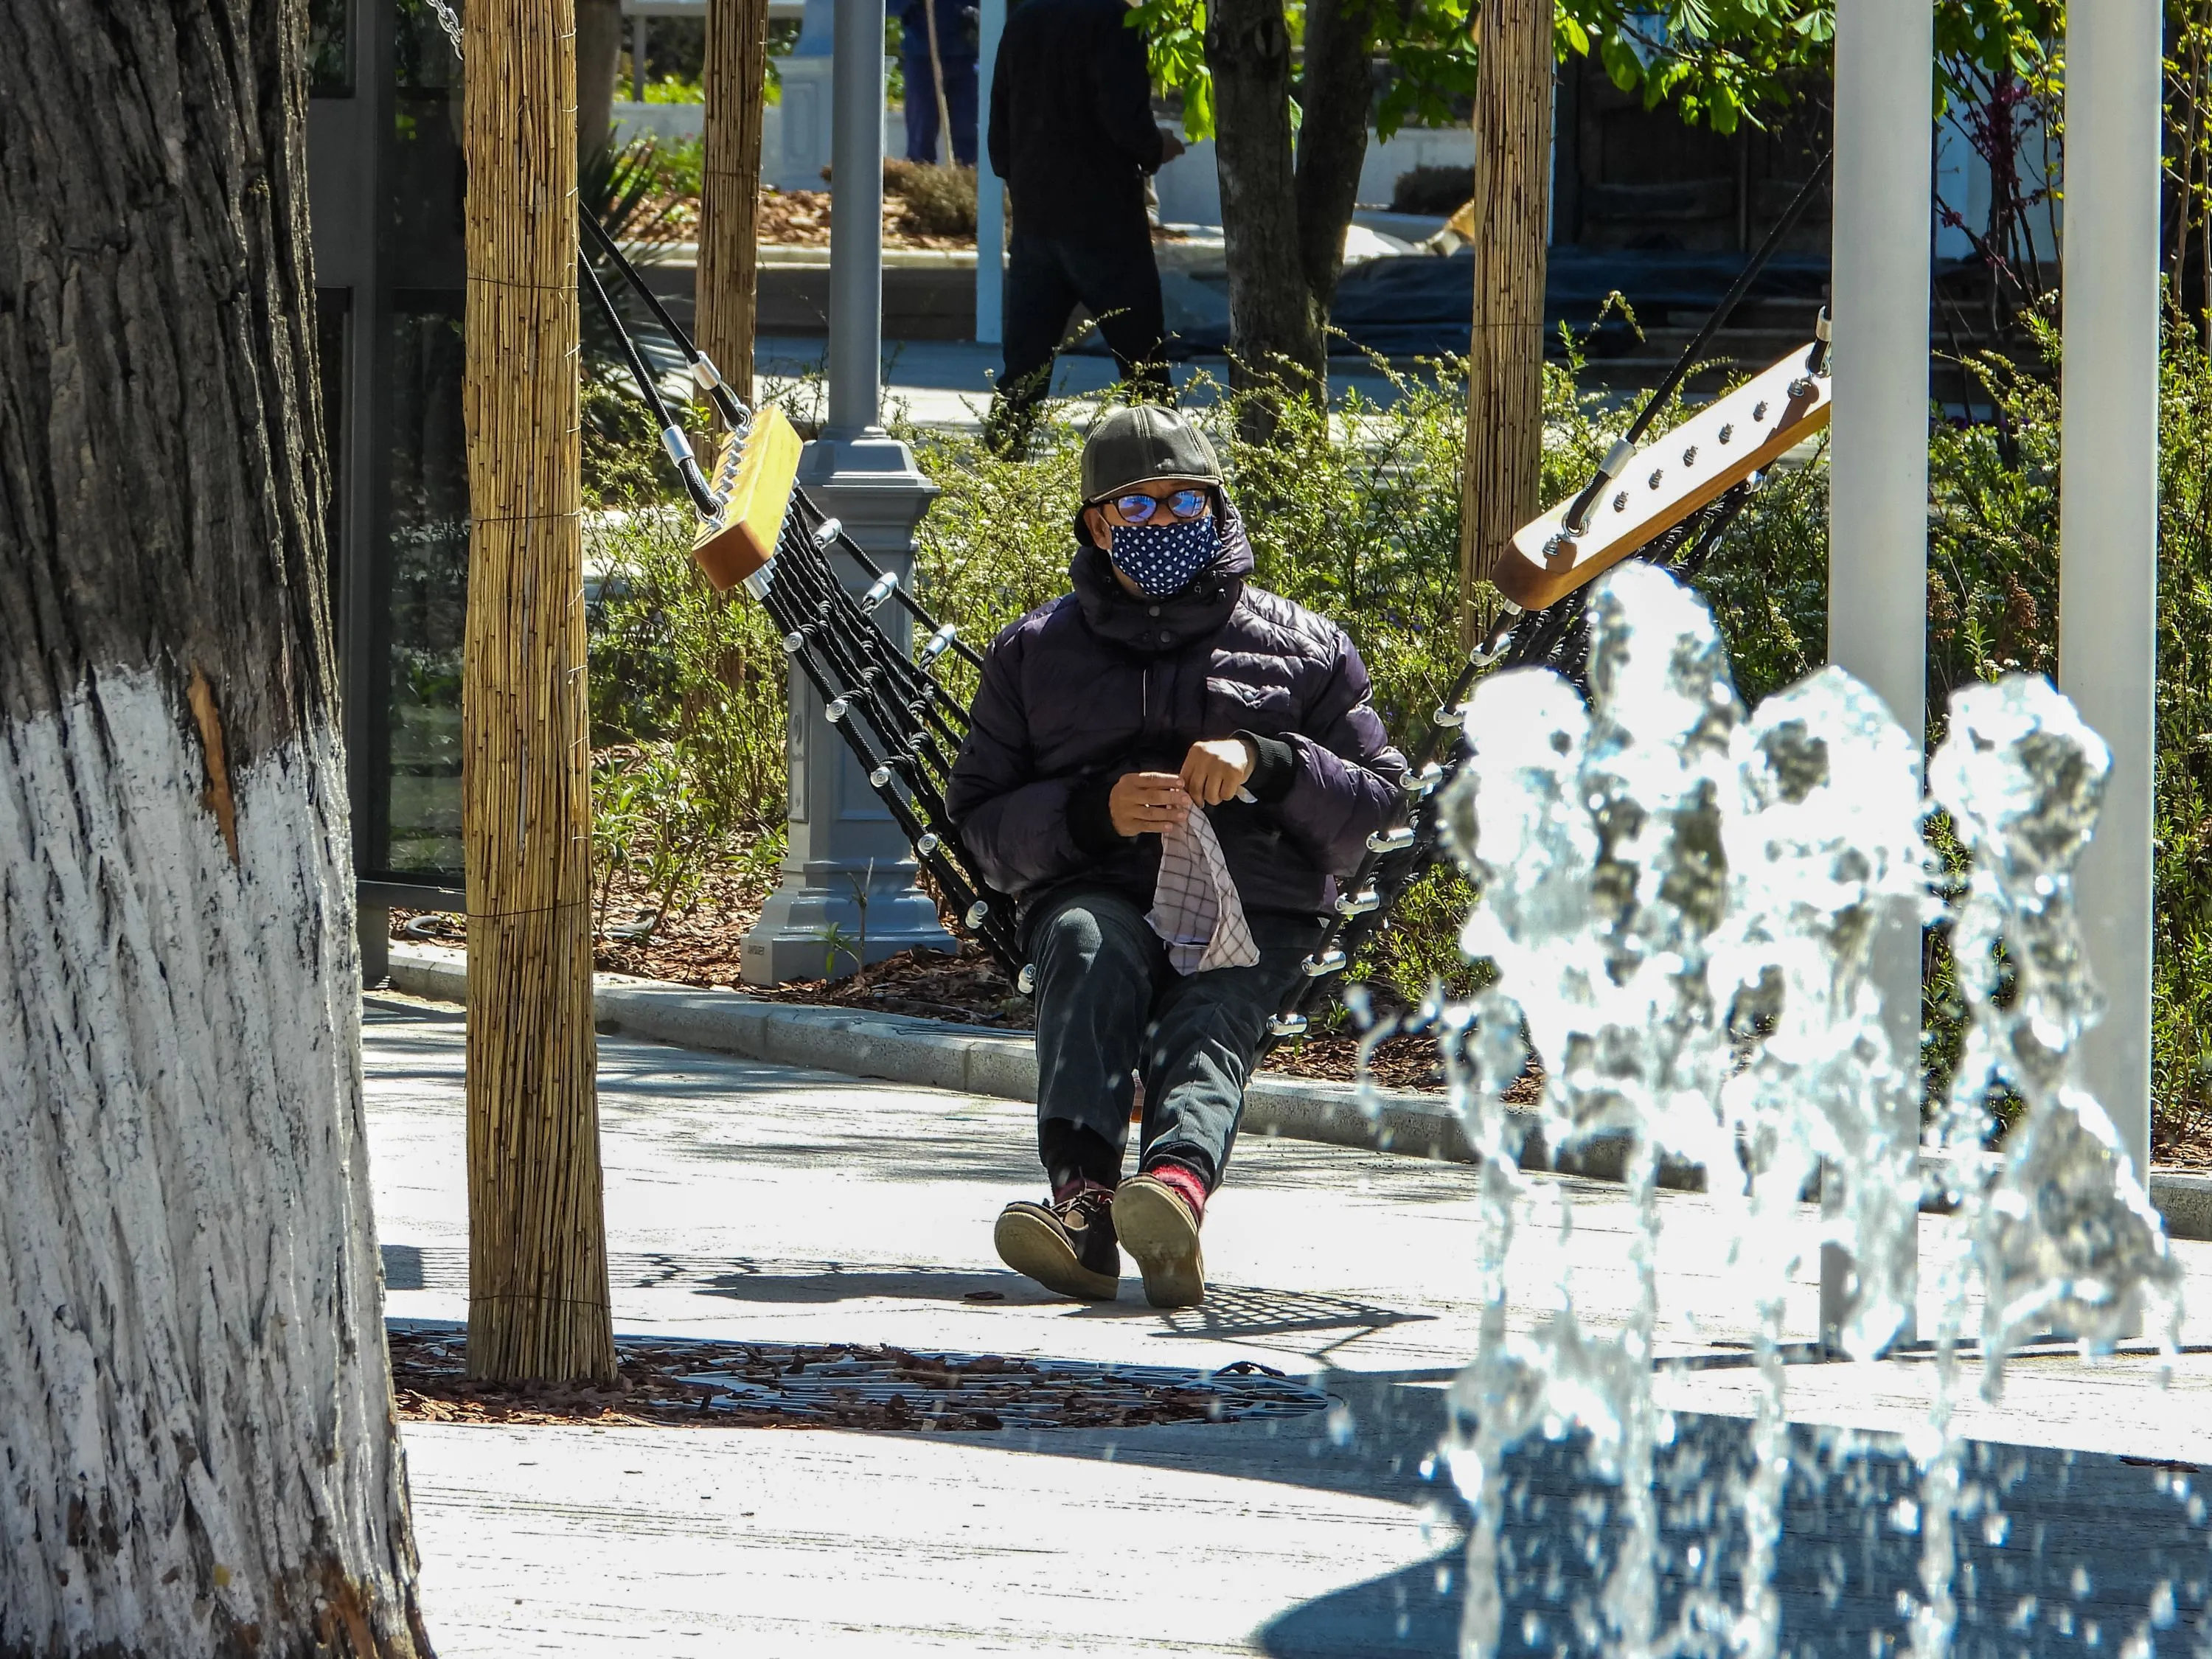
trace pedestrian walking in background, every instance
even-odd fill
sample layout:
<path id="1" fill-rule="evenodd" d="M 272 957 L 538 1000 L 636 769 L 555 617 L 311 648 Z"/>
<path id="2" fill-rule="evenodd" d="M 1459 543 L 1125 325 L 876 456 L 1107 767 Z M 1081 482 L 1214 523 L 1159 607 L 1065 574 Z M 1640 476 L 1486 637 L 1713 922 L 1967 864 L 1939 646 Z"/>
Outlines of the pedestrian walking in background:
<path id="1" fill-rule="evenodd" d="M 918 163 L 947 162 L 972 168 L 977 163 L 979 11 L 973 0 L 934 0 L 936 65 L 941 65 L 943 103 L 951 125 L 951 155 L 939 158 L 940 106 L 930 30 L 931 0 L 902 0 L 896 13 L 902 26 L 902 51 L 905 89 L 906 158 Z"/>
<path id="2" fill-rule="evenodd" d="M 1091 311 L 1125 379 L 1148 398 L 1171 402 L 1171 386 L 1162 353 L 1164 313 L 1146 204 L 1146 177 L 1183 150 L 1182 142 L 1153 121 L 1146 47 L 1123 0 L 1024 0 L 1009 15 L 995 59 L 988 138 L 990 166 L 1006 183 L 1011 224 L 1004 314 L 1004 362 L 987 435 L 1000 453 L 1022 453 L 1037 405 L 1048 391 L 1054 357 L 1070 317 L 1079 303 Z"/>

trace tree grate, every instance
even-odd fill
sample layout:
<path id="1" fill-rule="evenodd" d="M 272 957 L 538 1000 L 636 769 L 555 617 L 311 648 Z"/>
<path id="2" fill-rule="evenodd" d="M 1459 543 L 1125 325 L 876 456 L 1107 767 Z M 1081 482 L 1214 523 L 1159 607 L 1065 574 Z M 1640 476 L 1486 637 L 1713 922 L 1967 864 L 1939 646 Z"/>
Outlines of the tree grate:
<path id="1" fill-rule="evenodd" d="M 750 1427 L 811 1427 L 917 1431 L 1085 1429 L 1280 1419 L 1325 1411 L 1329 1398 L 1254 1361 L 1239 1361 L 1215 1370 L 1005 1356 L 916 1352 L 886 1345 L 808 1346 L 617 1338 L 618 1379 L 612 1388 L 534 1383 L 497 1385 L 466 1376 L 466 1334 L 457 1328 L 394 1327 L 390 1334 L 395 1391 L 403 1417 L 431 1421 L 584 1421 Z"/>

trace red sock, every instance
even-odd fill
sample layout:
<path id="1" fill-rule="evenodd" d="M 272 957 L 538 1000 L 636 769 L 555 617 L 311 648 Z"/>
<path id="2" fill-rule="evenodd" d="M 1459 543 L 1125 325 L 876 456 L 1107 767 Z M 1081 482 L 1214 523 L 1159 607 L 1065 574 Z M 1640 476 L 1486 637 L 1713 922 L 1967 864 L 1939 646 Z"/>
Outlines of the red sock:
<path id="1" fill-rule="evenodd" d="M 1200 1176 L 1188 1166 L 1170 1159 L 1163 1159 L 1143 1171 L 1171 1190 L 1184 1202 L 1194 1219 L 1202 1219 L 1207 1196 L 1206 1186 Z"/>

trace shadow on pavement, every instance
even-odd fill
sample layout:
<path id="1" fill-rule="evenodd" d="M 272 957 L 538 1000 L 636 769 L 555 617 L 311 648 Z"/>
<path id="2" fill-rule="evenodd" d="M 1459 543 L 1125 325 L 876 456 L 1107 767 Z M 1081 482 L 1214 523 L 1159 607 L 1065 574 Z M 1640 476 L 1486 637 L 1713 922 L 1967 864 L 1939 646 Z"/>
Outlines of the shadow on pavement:
<path id="1" fill-rule="evenodd" d="M 2111 1456 L 1977 1443 L 1968 1449 L 1963 1489 L 1972 1512 L 1958 1527 L 1956 1654 L 2151 1654 L 2203 1629 L 2211 1567 L 2203 1504 L 2168 1470 Z M 1848 1659 L 1899 1651 L 1911 1642 L 1908 1601 L 1921 1595 L 1918 1469 L 1893 1447 L 1802 1427 L 1791 1431 L 1792 1469 L 1775 1583 L 1785 1654 Z M 1499 1653 L 1609 1652 L 1619 1639 L 1591 1620 L 1623 1528 L 1617 1488 L 1588 1474 L 1578 1440 L 1528 1445 L 1509 1459 L 1504 1483 L 1506 1583 Z M 1741 1484 L 1748 1468 L 1748 1424 L 1736 1419 L 1682 1415 L 1659 1473 L 1662 1624 L 1704 1626 L 1679 1644 L 1680 1651 L 1731 1651 L 1724 1626 L 1741 1611 L 1743 1550 Z M 1275 1659 L 1376 1654 L 1455 1655 L 1463 1594 L 1462 1547 L 1422 1563 L 1311 1601 L 1268 1622 L 1255 1639 Z"/>

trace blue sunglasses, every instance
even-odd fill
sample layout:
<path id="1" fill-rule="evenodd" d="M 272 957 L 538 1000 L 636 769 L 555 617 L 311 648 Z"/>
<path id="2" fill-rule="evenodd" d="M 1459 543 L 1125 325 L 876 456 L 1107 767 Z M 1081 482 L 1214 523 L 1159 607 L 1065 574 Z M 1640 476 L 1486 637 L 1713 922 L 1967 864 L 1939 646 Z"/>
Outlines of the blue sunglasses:
<path id="1" fill-rule="evenodd" d="M 1211 507 L 1211 491 L 1202 488 L 1182 488 L 1164 497 L 1135 491 L 1105 498 L 1124 522 L 1136 526 L 1150 523 L 1162 511 L 1176 520 L 1188 521 L 1203 516 Z"/>

